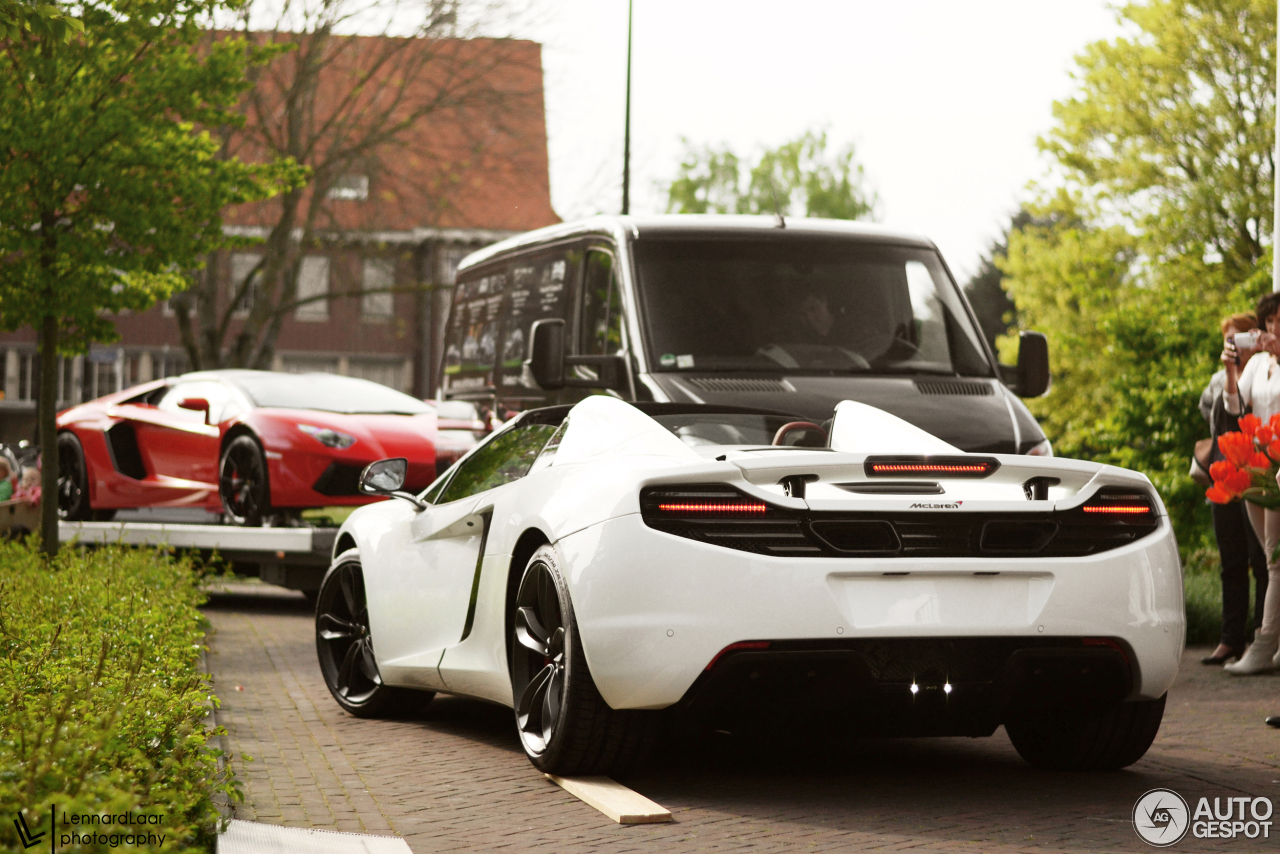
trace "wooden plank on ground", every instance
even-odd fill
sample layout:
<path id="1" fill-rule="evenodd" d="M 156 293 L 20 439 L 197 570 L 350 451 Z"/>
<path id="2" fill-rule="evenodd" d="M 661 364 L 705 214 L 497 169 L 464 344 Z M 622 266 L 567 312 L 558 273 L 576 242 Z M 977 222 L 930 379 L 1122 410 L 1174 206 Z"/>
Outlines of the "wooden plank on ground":
<path id="1" fill-rule="evenodd" d="M 673 818 L 669 810 L 607 777 L 600 776 L 563 778 L 546 773 L 547 778 L 565 790 L 618 823 L 626 825 L 633 824 L 671 822 Z"/>

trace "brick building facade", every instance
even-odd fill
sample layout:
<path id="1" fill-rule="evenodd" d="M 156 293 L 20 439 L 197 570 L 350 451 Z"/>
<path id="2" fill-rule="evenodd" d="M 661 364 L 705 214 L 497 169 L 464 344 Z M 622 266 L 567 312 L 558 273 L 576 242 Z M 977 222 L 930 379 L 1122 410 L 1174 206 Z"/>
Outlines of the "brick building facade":
<path id="1" fill-rule="evenodd" d="M 415 129 L 366 174 L 344 174 L 327 192 L 325 226 L 306 247 L 300 245 L 299 298 L 344 293 L 369 288 L 405 287 L 406 292 L 339 296 L 301 304 L 285 319 L 276 342 L 272 369 L 292 372 L 323 371 L 372 379 L 424 399 L 435 394 L 450 293 L 458 263 L 470 252 L 511 235 L 559 221 L 550 204 L 540 45 L 526 41 L 468 40 L 450 48 L 461 54 L 485 52 L 494 88 L 520 94 L 503 102 L 501 114 L 474 110 L 442 112 Z M 114 318 L 120 341 L 92 347 L 88 354 L 60 359 L 59 408 L 191 369 L 174 310 L 166 302 L 147 311 Z M 36 333 L 28 328 L 0 335 L 0 443 L 34 438 L 38 366 Z M 251 247 L 216 254 L 205 273 L 219 282 L 219 300 L 227 301 L 258 263 L 261 252 Z M 277 217 L 270 201 L 227 211 L 225 231 L 241 237 L 266 238 Z M 342 76 L 351 70 L 338 63 L 325 70 L 334 80 L 322 81 L 320 98 L 338 98 Z M 362 48 L 376 46 L 377 39 L 353 38 L 357 60 Z"/>

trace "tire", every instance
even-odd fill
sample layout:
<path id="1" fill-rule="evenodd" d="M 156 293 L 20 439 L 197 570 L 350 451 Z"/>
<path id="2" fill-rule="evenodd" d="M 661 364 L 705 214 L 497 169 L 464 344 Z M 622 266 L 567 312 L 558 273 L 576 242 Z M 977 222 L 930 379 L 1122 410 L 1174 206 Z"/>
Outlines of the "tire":
<path id="1" fill-rule="evenodd" d="M 1167 695 L 1156 700 L 1127 702 L 1104 712 L 1090 714 L 1062 711 L 1047 713 L 1006 722 L 1006 730 L 1014 746 L 1023 759 L 1036 768 L 1051 770 L 1082 771 L 1109 771 L 1127 767 L 1141 759 L 1153 742 L 1161 723 Z"/>
<path id="2" fill-rule="evenodd" d="M 87 469 L 82 445 L 74 434 L 68 432 L 58 433 L 56 445 L 58 466 L 58 481 L 57 502 L 59 519 L 66 521 L 87 521 L 93 519 L 93 512 L 90 506 Z"/>
<path id="3" fill-rule="evenodd" d="M 607 705 L 594 684 L 583 651 L 576 619 L 557 555 L 551 547 L 545 545 L 532 555 L 523 573 L 512 616 L 512 634 L 509 645 L 517 733 L 531 763 L 542 772 L 565 776 L 579 775 L 620 774 L 640 766 L 651 751 L 658 736 L 659 712 L 635 710 L 614 710 Z"/>
<path id="4" fill-rule="evenodd" d="M 430 692 L 391 687 L 383 684 L 377 668 L 369 625 L 362 570 L 358 554 L 354 549 L 340 555 L 325 575 L 316 602 L 316 646 L 320 666 L 326 685 L 334 699 L 345 711 L 362 718 L 390 717 L 426 705 L 434 695 Z"/>
<path id="5" fill-rule="evenodd" d="M 227 444 L 222 453 L 219 466 L 219 492 L 224 512 L 224 520 L 233 525 L 255 527 L 260 526 L 272 515 L 267 464 L 262 447 L 255 438 L 249 435 L 240 435 Z"/>

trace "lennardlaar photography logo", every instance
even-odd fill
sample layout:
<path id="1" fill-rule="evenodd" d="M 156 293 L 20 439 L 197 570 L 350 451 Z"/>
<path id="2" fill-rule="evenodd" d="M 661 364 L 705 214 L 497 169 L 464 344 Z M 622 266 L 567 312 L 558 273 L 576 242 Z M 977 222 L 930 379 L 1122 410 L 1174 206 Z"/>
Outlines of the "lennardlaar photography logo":
<path id="1" fill-rule="evenodd" d="M 1157 788 L 1147 792 L 1139 798 L 1134 807 L 1132 817 L 1134 827 L 1140 838 L 1154 847 L 1166 847 L 1174 845 L 1186 835 L 1190 824 L 1190 816 L 1187 803 L 1179 794 L 1169 789 Z"/>
<path id="2" fill-rule="evenodd" d="M 38 844 L 45 837 L 45 831 L 33 832 L 28 826 L 25 818 L 22 813 L 18 813 L 13 822 L 19 836 L 20 841 L 24 848 L 30 848 Z"/>

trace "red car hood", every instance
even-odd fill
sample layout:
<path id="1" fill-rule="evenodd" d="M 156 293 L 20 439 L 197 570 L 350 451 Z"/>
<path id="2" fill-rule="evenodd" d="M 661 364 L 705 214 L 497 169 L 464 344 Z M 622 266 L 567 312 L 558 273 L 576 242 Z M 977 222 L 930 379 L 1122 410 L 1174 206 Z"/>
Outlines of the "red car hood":
<path id="1" fill-rule="evenodd" d="M 253 422 L 268 451 L 296 450 L 327 453 L 335 459 L 368 462 L 389 457 L 406 457 L 412 462 L 434 462 L 437 427 L 434 412 L 416 415 L 346 414 L 306 410 L 261 408 L 251 411 L 247 420 Z M 346 449 L 329 448 L 298 428 L 300 424 L 334 430 L 354 437 L 356 441 Z"/>

